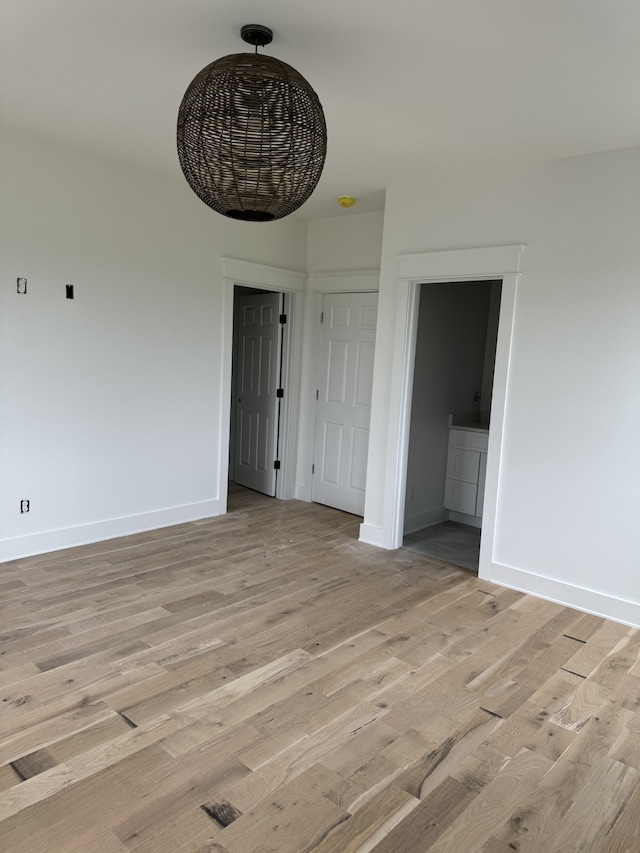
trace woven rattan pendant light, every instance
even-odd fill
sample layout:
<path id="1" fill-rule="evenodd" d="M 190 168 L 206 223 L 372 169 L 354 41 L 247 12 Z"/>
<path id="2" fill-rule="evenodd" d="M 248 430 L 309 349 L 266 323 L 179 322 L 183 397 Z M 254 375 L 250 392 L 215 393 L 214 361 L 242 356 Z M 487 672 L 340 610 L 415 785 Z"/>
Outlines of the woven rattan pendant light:
<path id="1" fill-rule="evenodd" d="M 191 188 L 202 201 L 217 212 L 236 219 L 252 221 L 270 221 L 291 214 L 309 198 L 318 183 L 325 162 L 327 135 L 323 110 L 317 95 L 305 79 L 287 63 L 257 53 L 257 48 L 272 41 L 272 30 L 259 25 L 247 25 L 241 31 L 242 39 L 256 47 L 255 53 L 243 53 L 226 56 L 213 62 L 196 75 L 186 91 L 179 109 L 177 132 L 178 155 L 183 172 Z"/>

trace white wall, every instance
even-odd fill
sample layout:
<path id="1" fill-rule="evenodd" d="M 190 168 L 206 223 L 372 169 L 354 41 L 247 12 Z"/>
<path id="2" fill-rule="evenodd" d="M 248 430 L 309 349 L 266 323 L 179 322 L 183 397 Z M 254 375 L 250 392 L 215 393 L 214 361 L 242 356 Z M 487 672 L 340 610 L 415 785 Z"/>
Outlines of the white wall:
<path id="1" fill-rule="evenodd" d="M 333 217 L 311 220 L 308 224 L 307 251 L 307 269 L 312 273 L 318 271 L 336 271 L 378 269 L 380 264 L 384 218 L 383 210 L 365 213 L 339 213 Z"/>
<path id="2" fill-rule="evenodd" d="M 555 162 L 527 173 L 437 176 L 420 186 L 388 189 L 381 269 L 380 305 L 365 524 L 388 532 L 399 476 L 396 448 L 401 419 L 397 398 L 399 353 L 406 335 L 405 307 L 398 295 L 396 267 L 398 253 L 527 243 L 516 302 L 491 579 L 640 626 L 640 441 L 640 240 L 640 148 Z"/>
<path id="3" fill-rule="evenodd" d="M 468 414 L 479 420 L 481 403 L 474 401 L 475 392 L 481 389 L 487 334 L 487 323 L 491 283 L 480 281 L 421 285 L 412 398 L 404 531 L 410 533 L 450 517 L 444 506 L 444 496 L 449 433 L 448 418 L 450 414 Z"/>
<path id="4" fill-rule="evenodd" d="M 294 218 L 266 224 L 237 223 L 206 209 L 181 178 L 174 180 L 124 168 L 32 140 L 9 135 L 3 137 L 2 233 L 0 307 L 0 406 L 2 425 L 0 452 L 0 560 L 224 511 L 227 495 L 219 493 L 218 480 L 226 448 L 219 447 L 220 426 L 228 416 L 228 404 L 221 399 L 222 254 L 280 267 L 305 269 L 306 223 Z M 28 295 L 16 295 L 16 277 L 28 278 Z M 25 497 L 31 500 L 31 512 L 21 515 L 18 502 Z M 75 285 L 75 300 L 65 300 L 66 283 Z"/>

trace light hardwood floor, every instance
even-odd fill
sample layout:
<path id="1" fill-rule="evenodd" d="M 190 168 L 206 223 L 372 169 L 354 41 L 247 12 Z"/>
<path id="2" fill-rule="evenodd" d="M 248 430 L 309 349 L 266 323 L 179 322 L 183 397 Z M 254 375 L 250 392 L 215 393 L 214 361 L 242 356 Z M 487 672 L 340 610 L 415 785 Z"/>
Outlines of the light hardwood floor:
<path id="1" fill-rule="evenodd" d="M 278 502 L 235 487 L 227 516 L 0 565 L 0 850 L 15 853 L 126 853 L 215 853 L 514 853 L 619 853 L 640 850 L 640 631 L 485 583 L 465 572 L 407 550 L 384 552 L 356 541 L 359 519 L 318 505 Z"/>

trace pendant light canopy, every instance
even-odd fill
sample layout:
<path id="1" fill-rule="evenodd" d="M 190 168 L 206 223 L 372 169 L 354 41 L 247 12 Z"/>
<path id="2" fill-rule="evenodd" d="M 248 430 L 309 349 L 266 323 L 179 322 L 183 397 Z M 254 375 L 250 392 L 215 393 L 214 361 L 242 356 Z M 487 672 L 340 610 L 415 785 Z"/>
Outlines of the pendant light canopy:
<path id="1" fill-rule="evenodd" d="M 256 52 L 229 55 L 213 62 L 196 75 L 186 91 L 179 109 L 177 132 L 178 155 L 183 172 L 191 188 L 204 203 L 221 214 L 237 219 L 251 221 L 268 221 L 284 217 L 299 208 L 310 196 L 318 183 L 325 162 L 327 138 L 324 114 L 318 97 L 305 78 L 285 62 L 257 53 L 257 47 L 271 43 L 273 33 L 265 26 L 249 25 L 242 28 L 242 39 L 256 47 Z"/>

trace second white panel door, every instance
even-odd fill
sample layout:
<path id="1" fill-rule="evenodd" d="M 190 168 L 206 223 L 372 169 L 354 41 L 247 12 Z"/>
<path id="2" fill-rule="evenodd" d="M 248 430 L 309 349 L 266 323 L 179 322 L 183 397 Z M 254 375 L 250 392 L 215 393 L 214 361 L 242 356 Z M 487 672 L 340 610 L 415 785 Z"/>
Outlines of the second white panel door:
<path id="1" fill-rule="evenodd" d="M 363 516 L 364 509 L 377 312 L 378 293 L 353 293 L 327 294 L 324 299 L 315 437 L 314 470 L 312 497 L 314 501 Z"/>
<path id="2" fill-rule="evenodd" d="M 271 496 L 275 496 L 276 482 L 274 463 L 276 459 L 277 415 L 277 389 L 279 365 L 279 294 L 266 292 L 238 297 L 239 312 L 237 333 L 236 428 L 235 482 Z"/>

